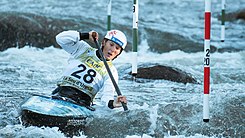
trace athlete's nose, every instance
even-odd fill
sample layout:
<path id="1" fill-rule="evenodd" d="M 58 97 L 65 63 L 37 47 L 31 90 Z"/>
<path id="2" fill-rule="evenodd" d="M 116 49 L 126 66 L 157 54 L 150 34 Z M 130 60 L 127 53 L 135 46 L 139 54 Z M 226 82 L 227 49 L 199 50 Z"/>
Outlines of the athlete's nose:
<path id="1" fill-rule="evenodd" d="M 116 45 L 113 45 L 111 48 L 112 53 L 113 52 L 116 51 Z"/>

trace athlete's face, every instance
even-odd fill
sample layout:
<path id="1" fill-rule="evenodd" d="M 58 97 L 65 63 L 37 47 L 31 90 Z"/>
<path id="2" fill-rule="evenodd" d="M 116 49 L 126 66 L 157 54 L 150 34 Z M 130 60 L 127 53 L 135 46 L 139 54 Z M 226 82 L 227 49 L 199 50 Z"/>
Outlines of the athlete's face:
<path id="1" fill-rule="evenodd" d="M 103 52 L 104 56 L 107 60 L 111 60 L 115 58 L 119 53 L 120 55 L 121 48 L 120 46 L 112 41 L 108 40 L 109 41 L 104 41 L 104 45 Z"/>

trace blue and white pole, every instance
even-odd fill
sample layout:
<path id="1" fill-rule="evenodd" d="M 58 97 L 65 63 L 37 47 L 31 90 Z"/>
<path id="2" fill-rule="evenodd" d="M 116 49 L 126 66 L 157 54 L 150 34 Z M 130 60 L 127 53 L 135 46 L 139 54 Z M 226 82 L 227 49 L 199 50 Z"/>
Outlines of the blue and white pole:
<path id="1" fill-rule="evenodd" d="M 133 51 L 132 56 L 133 56 L 132 61 L 132 75 L 134 78 L 134 80 L 137 74 L 137 55 L 138 39 L 138 0 L 134 0 L 133 7 L 133 49 L 132 49 Z"/>

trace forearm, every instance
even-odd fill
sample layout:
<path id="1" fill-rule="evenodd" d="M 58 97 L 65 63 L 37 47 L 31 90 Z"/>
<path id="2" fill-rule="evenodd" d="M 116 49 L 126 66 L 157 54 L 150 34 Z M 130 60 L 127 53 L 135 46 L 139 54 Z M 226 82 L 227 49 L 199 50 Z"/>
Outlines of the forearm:
<path id="1" fill-rule="evenodd" d="M 66 51 L 71 54 L 72 54 L 78 50 L 76 49 L 80 49 L 78 48 L 84 45 L 84 44 L 81 40 L 89 39 L 89 33 L 81 33 L 77 31 L 69 30 L 71 31 L 64 31 L 60 33 L 56 36 L 56 42 Z"/>
<path id="2" fill-rule="evenodd" d="M 63 46 L 70 45 L 74 45 L 74 43 L 78 42 L 80 39 L 79 32 L 75 31 L 64 31 L 60 33 L 56 36 L 56 41 L 61 47 Z"/>
<path id="3" fill-rule="evenodd" d="M 126 96 L 125 96 L 119 95 L 121 96 L 117 96 L 117 98 L 113 100 L 110 100 L 108 103 L 108 107 L 111 109 L 115 108 L 122 107 L 122 103 L 125 103 L 126 105 L 127 101 Z"/>

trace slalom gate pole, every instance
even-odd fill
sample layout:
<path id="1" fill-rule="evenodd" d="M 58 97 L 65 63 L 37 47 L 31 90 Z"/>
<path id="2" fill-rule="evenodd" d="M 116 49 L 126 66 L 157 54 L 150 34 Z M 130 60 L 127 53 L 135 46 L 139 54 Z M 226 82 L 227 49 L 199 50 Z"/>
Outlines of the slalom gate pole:
<path id="1" fill-rule="evenodd" d="M 104 64 L 111 80 L 113 84 L 118 95 L 118 96 L 122 95 L 118 86 L 114 78 L 108 65 L 106 61 L 102 51 L 97 40 L 96 41 L 95 35 L 96 35 L 94 31 L 92 34 L 92 36 L 93 38 L 97 48 L 99 51 L 99 53 L 102 58 Z M 126 104 L 122 102 L 121 103 L 124 109 L 124 111 L 127 111 L 128 109 Z"/>
<path id="2" fill-rule="evenodd" d="M 108 6 L 107 9 L 107 31 L 111 30 L 111 1 L 113 0 L 109 0 Z"/>
<path id="3" fill-rule="evenodd" d="M 135 79 L 135 78 L 137 74 L 137 55 L 138 39 L 138 0 L 134 0 L 133 7 L 133 50 L 132 48 L 133 52 L 132 67 L 132 75 L 134 79 Z"/>
<path id="4" fill-rule="evenodd" d="M 211 20 L 211 0 L 205 0 L 205 24 L 204 44 L 204 89 L 203 106 L 203 121 L 205 122 L 209 122 L 209 101 L 210 83 L 210 44 Z"/>
<path id="5" fill-rule="evenodd" d="M 225 0 L 222 0 L 221 8 L 222 6 L 221 15 L 221 42 L 224 42 L 225 40 Z"/>

